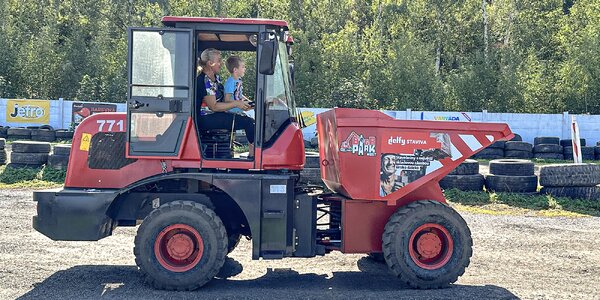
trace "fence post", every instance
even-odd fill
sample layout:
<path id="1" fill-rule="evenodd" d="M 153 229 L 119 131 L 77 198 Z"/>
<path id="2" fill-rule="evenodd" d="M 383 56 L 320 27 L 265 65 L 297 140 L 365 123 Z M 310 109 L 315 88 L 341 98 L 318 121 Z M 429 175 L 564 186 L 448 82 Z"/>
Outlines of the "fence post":
<path id="1" fill-rule="evenodd" d="M 565 139 L 566 136 L 570 136 L 571 129 L 571 120 L 569 116 L 569 112 L 563 112 L 563 122 L 562 126 L 561 139 Z"/>

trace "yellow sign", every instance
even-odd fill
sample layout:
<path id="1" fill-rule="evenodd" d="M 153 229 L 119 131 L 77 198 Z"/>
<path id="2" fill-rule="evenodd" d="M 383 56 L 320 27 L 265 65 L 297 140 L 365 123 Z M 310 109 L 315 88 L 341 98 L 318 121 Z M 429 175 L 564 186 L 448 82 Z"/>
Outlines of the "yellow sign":
<path id="1" fill-rule="evenodd" d="M 92 136 L 88 133 L 83 133 L 82 136 L 82 138 L 80 146 L 80 150 L 85 151 L 89 151 L 90 144 Z"/>
<path id="2" fill-rule="evenodd" d="M 316 123 L 316 118 L 314 113 L 310 111 L 303 111 L 302 110 L 301 115 L 304 121 L 305 126 L 307 127 L 311 125 Z"/>
<path id="3" fill-rule="evenodd" d="M 50 119 L 50 101 L 46 100 L 20 100 L 10 99 L 7 101 L 6 114 L 6 121 L 9 123 L 31 123 L 48 124 Z"/>

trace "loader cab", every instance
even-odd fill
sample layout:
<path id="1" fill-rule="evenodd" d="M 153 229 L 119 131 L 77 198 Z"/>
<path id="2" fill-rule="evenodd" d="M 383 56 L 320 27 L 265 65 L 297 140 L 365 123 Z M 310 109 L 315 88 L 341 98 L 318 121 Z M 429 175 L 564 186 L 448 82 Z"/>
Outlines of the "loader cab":
<path id="1" fill-rule="evenodd" d="M 302 138 L 297 119 L 298 115 L 292 90 L 293 68 L 289 62 L 291 40 L 286 22 L 277 20 L 176 17 L 164 17 L 162 21 L 166 28 L 130 28 L 128 32 L 129 43 L 128 64 L 128 132 L 127 157 L 134 158 L 193 160 L 194 147 L 199 154 L 200 168 L 265 169 L 300 169 L 304 161 Z M 246 62 L 246 74 L 243 79 L 244 94 L 256 103 L 255 109 L 246 113 L 255 119 L 255 147 L 254 160 L 230 152 L 233 145 L 233 134 L 230 127 L 219 130 L 207 130 L 198 126 L 198 118 L 201 118 L 202 101 L 197 94 L 196 78 L 200 73 L 196 63 L 202 51 L 208 48 L 214 48 L 221 51 L 223 62 L 231 55 L 241 56 Z M 219 74 L 223 83 L 229 75 L 224 63 Z"/>

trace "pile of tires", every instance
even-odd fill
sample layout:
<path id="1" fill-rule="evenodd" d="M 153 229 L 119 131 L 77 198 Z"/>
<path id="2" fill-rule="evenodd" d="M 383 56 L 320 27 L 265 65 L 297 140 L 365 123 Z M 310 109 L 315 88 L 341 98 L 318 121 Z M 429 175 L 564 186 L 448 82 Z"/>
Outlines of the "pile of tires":
<path id="1" fill-rule="evenodd" d="M 319 185 L 324 186 L 323 182 L 321 178 L 319 153 L 315 152 L 306 152 L 306 161 L 303 169 L 300 173 L 300 182 L 311 185 Z"/>
<path id="2" fill-rule="evenodd" d="M 467 159 L 456 168 L 450 173 L 443 178 L 439 183 L 441 188 L 446 190 L 454 188 L 465 191 L 482 191 L 484 184 L 484 176 L 479 173 L 479 163 L 475 160 L 471 159 Z"/>
<path id="3" fill-rule="evenodd" d="M 600 160 L 600 141 L 599 141 L 594 148 L 595 156 L 595 160 Z"/>
<path id="4" fill-rule="evenodd" d="M 55 131 L 52 127 L 48 125 L 44 125 L 36 129 L 32 129 L 31 132 L 31 139 L 35 141 L 52 142 L 56 141 L 56 135 Z"/>
<path id="5" fill-rule="evenodd" d="M 540 185 L 542 185 L 541 193 L 548 194 L 558 197 L 567 197 L 575 199 L 600 199 L 600 188 L 596 185 L 600 184 L 600 165 L 592 164 L 556 164 L 550 165 L 542 166 L 540 170 Z"/>
<path id="6" fill-rule="evenodd" d="M 505 143 L 504 154 L 505 152 L 504 158 L 524 159 L 529 159 L 533 157 L 533 145 L 529 143 L 521 141 L 509 141 Z"/>
<path id="7" fill-rule="evenodd" d="M 503 158 L 504 156 L 504 147 L 506 142 L 504 141 L 498 141 L 493 143 L 489 146 L 477 153 L 472 156 L 473 158 L 478 159 L 496 159 Z"/>
<path id="8" fill-rule="evenodd" d="M 68 165 L 69 158 L 71 149 L 71 144 L 60 144 L 53 147 L 53 151 L 48 157 L 48 161 L 47 166 L 54 169 L 66 169 Z"/>
<path id="9" fill-rule="evenodd" d="M 519 159 L 500 159 L 490 161 L 489 168 L 490 174 L 485 177 L 485 186 L 488 191 L 492 192 L 523 193 L 529 194 L 537 192 L 538 178 L 534 174 L 534 165 L 531 161 Z"/>
<path id="10" fill-rule="evenodd" d="M 31 131 L 33 131 L 29 128 L 8 128 L 7 131 L 7 137 L 11 139 L 23 140 L 27 140 L 31 139 Z"/>
<path id="11" fill-rule="evenodd" d="M 12 144 L 12 151 L 10 157 L 10 163 L 8 167 L 18 168 L 27 167 L 31 167 L 36 168 L 41 166 L 47 163 L 51 146 L 48 142 L 23 141 L 17 141 Z"/>
<path id="12" fill-rule="evenodd" d="M 587 147 L 586 144 L 586 140 L 584 139 L 580 139 L 581 152 L 583 161 L 584 160 L 594 160 L 595 158 L 595 151 L 594 147 Z M 562 139 L 564 140 L 560 140 L 560 145 L 564 147 L 563 148 L 564 159 L 569 160 L 573 159 L 573 153 L 572 140 L 570 139 Z"/>
<path id="13" fill-rule="evenodd" d="M 0 165 L 2 165 L 6 164 L 7 154 L 7 152 L 5 148 L 6 144 L 6 140 L 4 138 L 0 138 Z"/>
<path id="14" fill-rule="evenodd" d="M 563 160 L 564 158 L 563 150 L 563 146 L 560 145 L 560 141 L 559 137 L 536 137 L 534 140 L 533 153 L 533 157 L 539 159 L 548 159 Z"/>

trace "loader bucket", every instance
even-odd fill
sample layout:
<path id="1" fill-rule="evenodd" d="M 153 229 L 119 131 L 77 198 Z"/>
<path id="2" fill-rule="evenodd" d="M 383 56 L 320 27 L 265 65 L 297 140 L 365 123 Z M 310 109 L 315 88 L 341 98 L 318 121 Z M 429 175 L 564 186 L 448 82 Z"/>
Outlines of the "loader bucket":
<path id="1" fill-rule="evenodd" d="M 493 123 L 425 121 L 397 120 L 379 111 L 337 108 L 318 115 L 317 122 L 322 179 L 329 189 L 352 199 L 376 201 L 387 201 L 389 205 L 396 205 L 398 201 L 412 201 L 422 199 L 445 201 L 437 182 L 466 159 L 496 141 L 511 139 L 513 135 L 507 124 Z"/>

